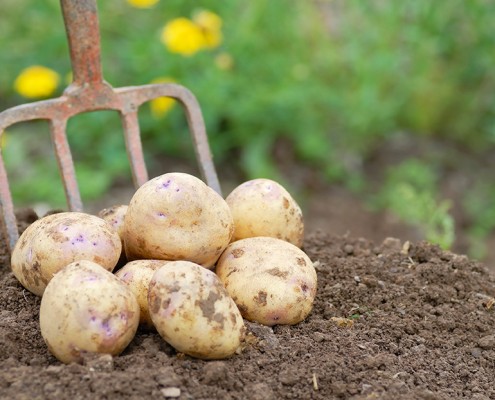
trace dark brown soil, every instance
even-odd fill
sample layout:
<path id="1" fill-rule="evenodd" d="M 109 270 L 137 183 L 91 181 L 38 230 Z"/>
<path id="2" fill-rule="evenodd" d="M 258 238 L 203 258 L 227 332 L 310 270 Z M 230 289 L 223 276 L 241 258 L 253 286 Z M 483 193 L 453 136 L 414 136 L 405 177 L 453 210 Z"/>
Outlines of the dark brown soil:
<path id="1" fill-rule="evenodd" d="M 40 299 L 23 289 L 9 271 L 8 259 L 4 253 L 0 260 L 0 399 L 133 399 L 156 398 L 205 399 L 328 399 L 339 398 L 366 399 L 495 399 L 495 351 L 495 276 L 481 264 L 422 242 L 410 244 L 389 238 L 378 246 L 366 240 L 345 236 L 334 236 L 321 231 L 308 234 L 304 250 L 317 263 L 318 291 L 314 309 L 307 320 L 295 326 L 276 326 L 272 328 L 248 323 L 249 334 L 242 352 L 228 360 L 207 362 L 178 354 L 155 333 L 140 331 L 127 349 L 118 357 L 101 356 L 87 359 L 84 365 L 62 365 L 48 351 L 39 332 L 38 313 Z"/>

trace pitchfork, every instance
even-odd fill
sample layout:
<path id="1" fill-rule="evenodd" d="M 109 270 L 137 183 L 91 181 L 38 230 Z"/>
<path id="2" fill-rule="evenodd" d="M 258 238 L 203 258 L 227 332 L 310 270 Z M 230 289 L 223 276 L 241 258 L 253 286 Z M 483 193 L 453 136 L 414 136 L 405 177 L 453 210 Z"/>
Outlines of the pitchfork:
<path id="1" fill-rule="evenodd" d="M 7 127 L 20 122 L 38 119 L 48 120 L 51 135 L 68 205 L 69 211 L 82 211 L 83 207 L 75 173 L 74 165 L 66 133 L 67 120 L 77 114 L 92 111 L 109 109 L 119 111 L 124 131 L 125 144 L 131 168 L 134 186 L 137 188 L 148 180 L 148 176 L 143 154 L 138 119 L 138 109 L 143 103 L 162 96 L 175 98 L 184 107 L 201 174 L 209 186 L 221 194 L 218 177 L 213 163 L 201 110 L 195 96 L 186 88 L 176 84 L 169 83 L 124 87 L 115 89 L 103 79 L 100 56 L 100 35 L 96 0 L 60 0 L 70 51 L 73 74 L 73 81 L 65 90 L 62 97 L 13 107 L 0 113 L 0 137 Z M 3 159 L 0 151 L 0 200 L 3 228 L 9 251 L 12 250 L 19 236 L 9 184 Z"/>

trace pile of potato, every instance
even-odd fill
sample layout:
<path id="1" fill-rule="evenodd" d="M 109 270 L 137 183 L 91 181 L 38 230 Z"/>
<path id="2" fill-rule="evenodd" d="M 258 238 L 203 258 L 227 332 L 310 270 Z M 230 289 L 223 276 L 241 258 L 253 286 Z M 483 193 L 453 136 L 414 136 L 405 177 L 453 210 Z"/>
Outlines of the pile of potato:
<path id="1" fill-rule="evenodd" d="M 81 362 L 85 353 L 120 354 L 132 340 L 139 325 L 154 329 L 179 352 L 203 359 L 221 359 L 233 355 L 241 345 L 245 329 L 243 319 L 267 325 L 298 323 L 305 319 L 311 311 L 317 288 L 316 273 L 312 262 L 300 248 L 303 244 L 304 228 L 301 209 L 287 191 L 273 180 L 258 179 L 242 183 L 224 199 L 199 179 L 185 173 L 168 173 L 150 180 L 136 191 L 128 206 L 117 206 L 104 210 L 97 216 L 75 212 L 64 212 L 43 217 L 28 227 L 21 236 L 12 253 L 11 265 L 13 273 L 25 288 L 41 297 L 40 324 L 41 333 L 51 353 L 64 363 Z"/>

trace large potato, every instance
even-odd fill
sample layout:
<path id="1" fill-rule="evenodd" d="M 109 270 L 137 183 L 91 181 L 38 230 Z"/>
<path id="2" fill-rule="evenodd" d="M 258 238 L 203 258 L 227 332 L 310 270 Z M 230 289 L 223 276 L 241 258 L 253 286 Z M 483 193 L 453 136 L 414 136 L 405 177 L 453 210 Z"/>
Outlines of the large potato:
<path id="1" fill-rule="evenodd" d="M 42 296 L 46 286 L 54 274 L 71 262 L 81 260 L 88 260 L 96 262 L 106 269 L 112 271 L 116 265 L 121 253 L 122 245 L 118 235 L 107 222 L 93 215 L 77 212 L 62 212 L 41 218 L 28 227 L 21 235 L 12 252 L 11 265 L 13 273 L 23 286 L 35 294 Z"/>
<path id="2" fill-rule="evenodd" d="M 118 278 L 128 286 L 134 294 L 140 307 L 140 324 L 141 324 L 149 328 L 153 326 L 148 305 L 148 294 L 149 284 L 156 270 L 170 261 L 158 260 L 136 260 L 126 264 L 119 270 L 115 274 Z"/>
<path id="3" fill-rule="evenodd" d="M 51 353 L 64 363 L 81 362 L 85 353 L 98 353 L 116 355 L 123 351 L 133 338 L 136 332 L 139 322 L 139 306 L 131 290 L 116 277 L 99 265 L 90 261 L 83 260 L 71 263 L 56 274 L 48 284 L 41 301 L 40 312 L 40 325 L 41 333 Z"/>
<path id="4" fill-rule="evenodd" d="M 182 173 L 168 173 L 148 181 L 139 188 L 131 199 L 124 221 L 124 240 L 125 250 L 128 260 L 144 259 L 185 260 L 197 263 L 207 268 L 211 268 L 230 241 L 233 231 L 233 222 L 230 210 L 224 199 L 212 189 L 196 177 Z"/>
<path id="5" fill-rule="evenodd" d="M 236 303 L 244 318 L 248 320 L 271 326 L 277 324 L 295 324 L 305 319 L 312 309 L 317 287 L 317 278 L 315 269 L 310 259 L 302 250 L 288 242 L 279 239 L 267 237 L 256 237 L 237 241 L 230 244 L 218 261 L 216 269 L 217 274 L 229 293 Z"/>
<path id="6" fill-rule="evenodd" d="M 148 298 L 151 318 L 159 334 L 178 351 L 194 357 L 205 359 L 219 359 L 231 356 L 239 346 L 245 330 L 243 320 L 234 302 L 229 296 L 216 275 L 211 271 L 191 262 L 183 261 L 175 261 L 167 264 L 156 271 L 150 283 Z"/>
<path id="7" fill-rule="evenodd" d="M 275 181 L 267 179 L 256 179 L 245 182 L 237 187 L 227 196 L 226 201 L 231 210 L 234 221 L 234 230 L 233 241 L 253 237 L 273 237 L 288 241 L 298 247 L 302 247 L 304 238 L 304 225 L 302 212 L 299 206 L 285 188 Z"/>

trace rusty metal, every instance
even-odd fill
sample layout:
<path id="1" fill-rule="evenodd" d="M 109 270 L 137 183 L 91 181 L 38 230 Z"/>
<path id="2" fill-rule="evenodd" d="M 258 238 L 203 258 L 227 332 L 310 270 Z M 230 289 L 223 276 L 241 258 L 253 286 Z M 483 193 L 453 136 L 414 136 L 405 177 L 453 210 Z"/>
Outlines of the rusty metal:
<path id="1" fill-rule="evenodd" d="M 144 160 L 138 121 L 138 108 L 144 103 L 162 96 L 174 98 L 183 106 L 186 116 L 201 174 L 209 186 L 221 194 L 220 185 L 212 159 L 201 109 L 194 95 L 185 87 L 170 83 L 123 87 L 114 89 L 103 78 L 100 55 L 100 33 L 96 0 L 60 0 L 70 51 L 73 74 L 73 81 L 66 89 L 61 97 L 14 107 L 0 113 L 0 137 L 7 127 L 20 122 L 38 119 L 48 120 L 53 144 L 64 188 L 69 211 L 82 211 L 83 207 L 75 173 L 74 165 L 66 133 L 67 120 L 77 114 L 100 110 L 114 110 L 119 112 L 123 126 L 125 143 L 133 177 L 134 187 L 138 187 L 148 180 L 148 175 Z M 0 151 L 0 203 L 3 227 L 9 249 L 12 250 L 19 236 L 7 174 L 2 156 Z"/>

